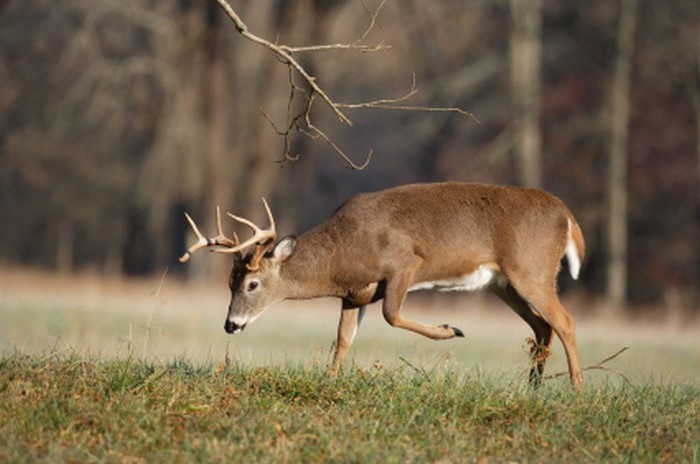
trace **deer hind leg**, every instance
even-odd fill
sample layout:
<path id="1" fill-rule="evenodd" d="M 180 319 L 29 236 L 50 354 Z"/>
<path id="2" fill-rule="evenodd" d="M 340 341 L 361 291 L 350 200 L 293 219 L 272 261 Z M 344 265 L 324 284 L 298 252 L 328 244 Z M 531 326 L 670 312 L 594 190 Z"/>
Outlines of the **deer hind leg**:
<path id="1" fill-rule="evenodd" d="M 422 335 L 432 339 L 450 339 L 456 337 L 464 337 L 463 332 L 458 328 L 445 324 L 438 326 L 432 326 L 421 323 L 405 318 L 400 312 L 412 279 L 413 272 L 406 272 L 387 280 L 385 294 L 383 304 L 383 315 L 385 319 L 391 326 L 406 329 Z"/>
<path id="2" fill-rule="evenodd" d="M 583 379 L 579 361 L 575 331 L 573 319 L 560 302 L 553 282 L 546 286 L 523 285 L 511 279 L 511 282 L 519 294 L 552 328 L 564 346 L 567 359 L 571 384 L 578 385 L 582 383 Z M 530 291 L 524 293 L 526 288 Z"/>
<path id="3" fill-rule="evenodd" d="M 546 362 L 550 352 L 553 331 L 551 326 L 531 308 L 527 301 L 520 296 L 512 285 L 509 284 L 505 287 L 495 286 L 491 289 L 495 294 L 517 313 L 532 329 L 535 337 L 533 345 L 531 349 L 531 355 L 533 364 L 529 374 L 529 383 L 535 387 L 540 385 Z"/>
<path id="4" fill-rule="evenodd" d="M 567 358 L 570 378 L 573 385 L 579 385 L 583 383 L 583 378 L 580 366 L 574 324 L 573 319 L 560 302 L 558 296 L 554 293 L 553 298 L 547 302 L 542 302 L 542 306 L 538 307 L 544 318 L 549 322 L 564 346 Z"/>
<path id="5" fill-rule="evenodd" d="M 353 308 L 342 308 L 337 332 L 337 339 L 335 345 L 335 351 L 334 356 L 330 370 L 330 376 L 336 377 L 341 365 L 353 341 L 360 323 L 367 307 L 363 304 L 362 306 Z"/>

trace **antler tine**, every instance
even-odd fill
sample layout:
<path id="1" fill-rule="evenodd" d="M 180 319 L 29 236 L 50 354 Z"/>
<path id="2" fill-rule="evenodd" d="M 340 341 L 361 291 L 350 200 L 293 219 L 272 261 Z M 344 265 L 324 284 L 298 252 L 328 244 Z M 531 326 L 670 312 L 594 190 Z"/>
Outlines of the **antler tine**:
<path id="1" fill-rule="evenodd" d="M 254 244 L 267 243 L 274 240 L 277 237 L 275 221 L 268 204 L 263 197 L 263 203 L 267 213 L 270 224 L 269 229 L 263 230 L 252 222 L 245 218 L 234 215 L 227 211 L 227 215 L 250 228 L 253 232 L 253 236 L 244 242 L 236 244 L 233 248 L 225 249 L 218 249 L 213 251 L 220 253 L 231 253 L 242 250 Z"/>
<path id="2" fill-rule="evenodd" d="M 264 231 L 257 226 L 252 222 L 245 218 L 237 216 L 229 212 L 226 213 L 235 220 L 249 227 L 255 233 L 263 233 L 276 234 L 276 227 L 274 219 L 269 206 L 265 198 L 262 198 L 263 204 L 265 208 L 268 218 L 270 225 L 269 229 Z"/>
<path id="3" fill-rule="evenodd" d="M 220 208 L 218 204 L 216 207 L 216 221 L 217 235 L 219 236 L 223 236 L 222 226 L 221 221 Z"/>
<path id="4" fill-rule="evenodd" d="M 219 206 L 216 207 L 216 219 L 217 237 L 209 238 L 204 237 L 197 227 L 194 221 L 187 212 L 184 213 L 187 220 L 191 226 L 193 231 L 198 239 L 196 243 L 189 248 L 179 259 L 180 262 L 186 262 L 192 254 L 203 248 L 218 246 L 226 247 L 227 250 L 234 248 L 238 245 L 238 238 L 234 233 L 233 240 L 225 236 L 222 230 L 220 210 Z"/>
<path id="5" fill-rule="evenodd" d="M 233 239 L 226 236 L 223 232 L 221 222 L 220 208 L 217 204 L 216 211 L 216 216 L 217 236 L 210 240 L 213 244 L 226 247 L 234 247 L 238 245 L 239 241 L 237 236 L 234 231 L 232 235 Z"/>
<path id="6" fill-rule="evenodd" d="M 208 242 L 206 238 L 201 234 L 194 221 L 186 211 L 184 214 L 198 240 L 195 244 L 190 247 L 178 260 L 183 263 L 187 261 L 193 253 L 207 246 Z"/>
<path id="7" fill-rule="evenodd" d="M 223 240 L 232 242 L 231 243 L 230 247 L 234 247 L 240 244 L 240 241 L 237 234 L 232 230 L 232 239 L 228 239 L 223 232 L 221 221 L 220 207 L 217 204 L 216 211 L 216 216 L 217 230 L 218 236 L 214 239 L 219 241 Z"/>
<path id="8" fill-rule="evenodd" d="M 262 201 L 264 205 L 266 212 L 267 213 L 270 225 L 270 232 L 276 236 L 276 228 L 275 221 L 269 206 L 265 198 L 263 197 L 262 196 Z"/>

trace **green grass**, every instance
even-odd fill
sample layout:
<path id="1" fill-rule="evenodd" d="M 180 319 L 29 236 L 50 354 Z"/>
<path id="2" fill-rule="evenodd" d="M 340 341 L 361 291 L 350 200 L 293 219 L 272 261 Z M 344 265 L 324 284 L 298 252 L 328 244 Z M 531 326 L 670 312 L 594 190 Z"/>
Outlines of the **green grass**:
<path id="1" fill-rule="evenodd" d="M 499 302 L 477 297 L 408 299 L 405 315 L 427 323 L 450 323 L 463 329 L 467 338 L 436 342 L 386 325 L 376 304 L 370 307 L 339 379 L 325 376 L 340 306 L 336 300 L 282 303 L 273 307 L 243 333 L 230 337 L 222 329 L 228 297 L 224 281 L 198 287 L 167 279 L 161 289 L 158 281 L 125 281 L 0 272 L 0 462 L 426 462 L 700 462 L 698 446 L 700 406 L 700 348 L 696 323 L 681 325 L 576 317 L 581 365 L 592 366 L 626 346 L 631 348 L 604 365 L 611 370 L 586 370 L 586 387 L 575 393 L 564 376 L 549 380 L 536 392 L 527 387 L 528 356 L 525 339 L 532 335 L 526 325 Z M 557 339 L 545 374 L 566 371 L 563 351 Z"/>
<path id="2" fill-rule="evenodd" d="M 656 383 L 594 385 L 575 392 L 565 381 L 550 381 L 533 391 L 520 380 L 465 374 L 437 366 L 431 373 L 408 365 L 400 368 L 347 368 L 338 379 L 329 379 L 322 367 L 295 364 L 258 368 L 235 363 L 197 364 L 182 360 L 166 363 L 146 362 L 130 357 L 105 361 L 78 355 L 49 353 L 41 355 L 10 354 L 0 360 L 0 462 L 510 462 L 698 462 L 700 458 L 700 390 L 697 386 Z"/>

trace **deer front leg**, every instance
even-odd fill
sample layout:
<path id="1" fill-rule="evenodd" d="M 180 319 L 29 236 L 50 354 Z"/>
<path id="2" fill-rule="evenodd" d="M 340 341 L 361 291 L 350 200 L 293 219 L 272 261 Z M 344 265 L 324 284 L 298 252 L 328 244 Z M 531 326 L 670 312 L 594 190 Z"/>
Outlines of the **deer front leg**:
<path id="1" fill-rule="evenodd" d="M 342 308 L 337 333 L 337 340 L 335 346 L 335 351 L 333 361 L 330 370 L 330 376 L 336 377 L 341 365 L 352 343 L 357 332 L 358 327 L 367 306 L 363 305 L 358 308 Z"/>
<path id="2" fill-rule="evenodd" d="M 450 339 L 456 337 L 464 337 L 463 332 L 458 328 L 445 324 L 437 326 L 431 326 L 408 319 L 402 316 L 400 312 L 412 279 L 412 272 L 397 276 L 387 281 L 385 297 L 383 303 L 383 314 L 385 319 L 391 326 L 406 329 L 436 340 L 443 339 Z"/>

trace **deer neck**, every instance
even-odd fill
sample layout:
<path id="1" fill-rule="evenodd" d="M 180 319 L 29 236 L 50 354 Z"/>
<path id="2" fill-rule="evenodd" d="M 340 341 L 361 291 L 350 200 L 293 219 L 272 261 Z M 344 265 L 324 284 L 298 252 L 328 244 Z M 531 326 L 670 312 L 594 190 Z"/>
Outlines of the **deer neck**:
<path id="1" fill-rule="evenodd" d="M 342 296 L 342 290 L 333 281 L 332 275 L 333 249 L 331 240 L 323 232 L 312 230 L 298 238 L 296 250 L 282 265 L 280 269 L 280 276 L 287 284 L 287 299 L 307 299 L 328 296 Z"/>

